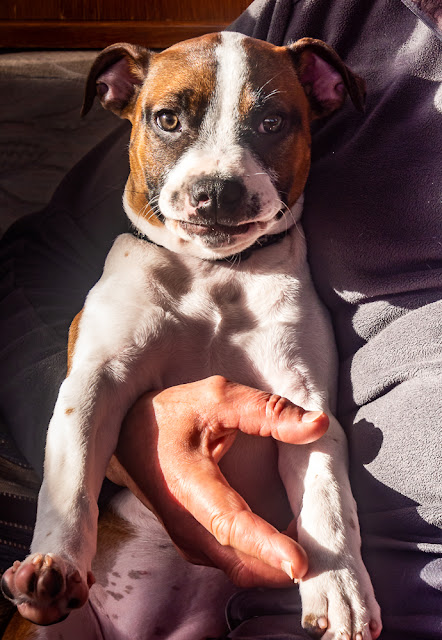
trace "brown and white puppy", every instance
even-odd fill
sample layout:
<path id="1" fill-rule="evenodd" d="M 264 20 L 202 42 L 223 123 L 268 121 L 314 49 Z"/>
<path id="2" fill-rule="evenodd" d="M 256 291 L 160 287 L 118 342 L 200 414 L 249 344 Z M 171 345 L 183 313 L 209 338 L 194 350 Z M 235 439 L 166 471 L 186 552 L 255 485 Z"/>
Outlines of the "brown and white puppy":
<path id="1" fill-rule="evenodd" d="M 310 122 L 341 107 L 348 92 L 357 109 L 363 106 L 364 85 L 325 43 L 307 38 L 283 48 L 228 32 L 184 42 L 158 54 L 130 44 L 115 44 L 99 54 L 88 79 L 84 111 L 88 111 L 97 94 L 104 107 L 131 121 L 130 174 L 124 193 L 124 208 L 137 233 L 118 236 L 106 262 L 102 278 L 88 295 L 83 312 L 75 324 L 76 341 L 68 376 L 61 388 L 48 433 L 44 476 L 31 555 L 4 574 L 3 588 L 25 617 L 45 623 L 56 622 L 87 599 L 97 540 L 97 497 L 126 412 L 143 391 L 195 380 L 216 374 L 286 397 L 308 410 L 322 410 L 330 414 L 330 430 L 318 442 L 304 447 L 284 446 L 268 440 L 239 438 L 223 462 L 223 469 L 243 494 L 259 504 L 258 485 L 271 449 L 278 448 L 278 470 L 297 520 L 299 540 L 309 555 L 309 572 L 300 585 L 303 628 L 328 639 L 370 640 L 381 633 L 380 611 L 361 558 L 356 509 L 348 481 L 345 436 L 333 415 L 336 369 L 332 330 L 311 283 L 301 225 L 302 195 L 310 164 Z M 104 529 L 93 571 L 98 579 L 87 604 L 56 627 L 38 632 L 38 638 L 124 638 L 167 637 L 193 640 L 222 633 L 224 602 L 233 589 L 218 571 L 184 564 L 155 520 L 127 491 L 116 499 L 117 523 Z M 108 529 L 122 533 L 110 554 L 106 536 Z"/>

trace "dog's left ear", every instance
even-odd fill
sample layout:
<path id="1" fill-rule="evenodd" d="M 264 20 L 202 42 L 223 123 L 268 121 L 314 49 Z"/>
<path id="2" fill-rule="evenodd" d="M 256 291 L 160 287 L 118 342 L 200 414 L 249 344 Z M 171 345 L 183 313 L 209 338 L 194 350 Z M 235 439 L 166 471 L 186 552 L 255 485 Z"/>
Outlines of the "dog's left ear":
<path id="1" fill-rule="evenodd" d="M 310 38 L 302 38 L 288 47 L 293 59 L 300 83 L 303 87 L 310 104 L 313 119 L 326 116 L 338 109 L 343 105 L 347 92 L 357 110 L 363 111 L 366 93 L 364 80 L 355 74 L 345 65 L 336 52 L 323 41 Z"/>

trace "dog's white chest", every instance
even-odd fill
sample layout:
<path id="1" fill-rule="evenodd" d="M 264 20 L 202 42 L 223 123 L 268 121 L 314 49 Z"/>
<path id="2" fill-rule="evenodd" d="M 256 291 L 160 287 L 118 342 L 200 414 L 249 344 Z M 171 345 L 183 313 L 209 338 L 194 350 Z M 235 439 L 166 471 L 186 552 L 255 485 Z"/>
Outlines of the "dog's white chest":
<path id="1" fill-rule="evenodd" d="M 307 361 L 306 326 L 312 330 L 308 317 L 317 325 L 319 313 L 312 313 L 316 301 L 309 293 L 310 282 L 305 269 L 296 274 L 297 265 L 304 263 L 303 256 L 289 256 L 294 250 L 303 254 L 303 244 L 299 238 L 287 236 L 282 242 L 253 254 L 243 266 L 236 267 L 228 262 L 215 263 L 178 255 L 125 234 L 117 240 L 107 260 L 103 276 L 89 296 L 82 325 L 89 327 L 81 336 L 75 353 L 89 352 L 93 341 L 95 354 L 120 378 L 135 367 L 143 391 L 148 386 L 163 387 L 219 374 L 243 383 L 287 395 L 301 404 L 308 403 Z M 294 264 L 293 273 L 287 272 L 287 263 Z"/>

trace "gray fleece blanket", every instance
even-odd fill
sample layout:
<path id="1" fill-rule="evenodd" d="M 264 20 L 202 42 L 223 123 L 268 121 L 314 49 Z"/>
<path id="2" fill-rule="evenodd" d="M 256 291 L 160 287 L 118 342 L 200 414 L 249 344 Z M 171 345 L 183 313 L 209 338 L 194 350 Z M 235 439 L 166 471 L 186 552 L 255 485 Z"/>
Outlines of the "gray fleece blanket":
<path id="1" fill-rule="evenodd" d="M 281 45 L 306 35 L 323 39 L 335 48 L 348 65 L 367 80 L 367 109 L 362 115 L 348 106 L 314 128 L 312 169 L 306 191 L 304 223 L 309 249 L 309 258 L 316 286 L 332 315 L 340 357 L 338 413 L 349 439 L 352 484 L 359 508 L 364 555 L 384 615 L 383 640 L 440 640 L 442 634 L 442 413 L 441 371 L 442 323 L 441 283 L 442 245 L 441 169 L 442 165 L 442 45 L 435 32 L 398 0 L 297 0 L 256 0 L 231 28 Z M 11 433 L 29 461 L 40 470 L 45 431 L 59 383 L 65 372 L 65 343 L 69 322 L 81 307 L 85 293 L 100 275 L 102 262 L 115 234 L 127 227 L 121 212 L 120 191 L 127 175 L 126 150 L 129 129 L 123 124 L 70 173 L 45 211 L 12 227 L 3 243 L 2 313 L 5 327 L 0 336 L 1 372 L 0 408 Z M 263 599 L 255 592 L 245 593 L 230 606 L 231 638 L 296 638 L 293 604 L 278 592 Z"/>
<path id="2" fill-rule="evenodd" d="M 309 257 L 317 288 L 332 313 L 340 357 L 339 417 L 349 438 L 352 482 L 359 508 L 365 556 L 383 612 L 385 630 L 381 638 L 417 640 L 442 637 L 442 298 L 442 46 L 435 33 L 397 1 L 347 2 L 277 0 L 273 2 L 254 2 L 232 28 L 281 45 L 306 35 L 326 40 L 367 82 L 367 106 L 363 116 L 353 112 L 350 105 L 327 122 L 316 125 L 313 141 L 313 161 L 303 218 L 309 247 Z"/>

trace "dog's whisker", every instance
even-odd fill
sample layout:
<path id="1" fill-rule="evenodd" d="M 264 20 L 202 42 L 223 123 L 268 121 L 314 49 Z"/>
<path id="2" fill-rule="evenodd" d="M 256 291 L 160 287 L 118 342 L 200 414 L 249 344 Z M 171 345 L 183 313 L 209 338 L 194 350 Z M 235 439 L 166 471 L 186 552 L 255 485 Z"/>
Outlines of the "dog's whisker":
<path id="1" fill-rule="evenodd" d="M 269 96 L 262 95 L 266 86 L 278 77 L 283 72 L 279 72 L 262 85 L 256 92 L 256 94 L 258 101 L 265 102 L 268 98 L 273 92 L 267 95 Z"/>
<path id="2" fill-rule="evenodd" d="M 229 270 L 233 270 L 237 265 L 238 267 L 241 261 L 241 253 L 238 254 L 238 253 L 224 259 L 229 263 Z"/>
<path id="3" fill-rule="evenodd" d="M 263 104 L 270 99 L 275 96 L 281 94 L 286 93 L 281 91 L 282 90 L 275 89 L 275 90 L 266 95 L 262 98 L 261 103 Z"/>
<path id="4" fill-rule="evenodd" d="M 239 266 L 239 265 L 241 261 L 241 254 L 236 254 L 233 256 L 233 260 L 232 260 L 230 265 L 230 269 L 233 270 L 234 267 Z"/>
<path id="5" fill-rule="evenodd" d="M 160 209 L 158 204 L 160 196 L 156 195 L 151 198 L 141 207 L 137 213 L 138 218 L 142 217 L 146 217 L 146 220 L 149 221 L 158 214 L 160 213 Z M 145 216 L 146 211 L 149 211 L 150 209 L 149 215 Z M 133 191 L 133 193 L 143 193 L 139 192 Z"/>
<path id="6" fill-rule="evenodd" d="M 304 235 L 300 228 L 291 208 L 287 205 L 284 201 L 280 200 L 281 207 L 280 211 L 282 211 L 285 219 L 286 225 L 286 232 L 289 227 L 289 219 L 291 219 L 294 226 L 299 234 L 304 238 Z"/>

